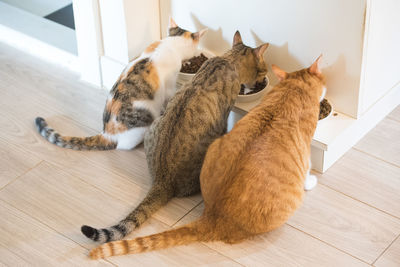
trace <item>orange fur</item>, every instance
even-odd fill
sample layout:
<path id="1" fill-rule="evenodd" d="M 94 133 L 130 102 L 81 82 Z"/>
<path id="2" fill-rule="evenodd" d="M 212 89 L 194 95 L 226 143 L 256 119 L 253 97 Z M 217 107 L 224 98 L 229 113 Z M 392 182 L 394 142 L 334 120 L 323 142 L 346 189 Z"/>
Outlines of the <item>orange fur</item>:
<path id="1" fill-rule="evenodd" d="M 147 53 L 151 53 L 158 47 L 161 42 L 159 41 L 155 41 L 157 42 L 154 42 L 147 47 L 144 52 Z"/>
<path id="2" fill-rule="evenodd" d="M 236 124 L 232 131 L 212 144 L 209 149 L 202 168 L 201 181 L 202 192 L 206 208 L 203 217 L 208 218 L 207 214 L 223 215 L 221 231 L 215 233 L 215 239 L 227 242 L 237 242 L 253 235 L 270 231 L 282 225 L 298 207 L 301 203 L 304 190 L 304 180 L 309 167 L 310 145 L 317 124 L 319 109 L 319 101 L 324 85 L 323 76 L 312 73 L 307 69 L 292 73 L 288 73 L 285 79 L 264 96 L 261 103 Z M 227 225 L 234 225 L 237 230 L 228 232 L 224 230 Z"/>
<path id="3" fill-rule="evenodd" d="M 119 83 L 121 84 L 118 84 L 117 89 L 119 92 L 119 93 L 123 93 L 127 92 L 127 88 L 123 83 Z"/>
<path id="4" fill-rule="evenodd" d="M 112 103 L 113 105 L 113 100 L 111 99 L 112 100 L 107 100 L 106 103 L 106 109 L 107 111 L 111 111 Z"/>
<path id="5" fill-rule="evenodd" d="M 131 66 L 125 75 L 124 79 L 125 78 L 133 71 L 133 70 L 135 66 L 135 64 Z"/>
<path id="6" fill-rule="evenodd" d="M 119 112 L 121 108 L 122 104 L 122 102 L 118 100 L 111 100 L 111 105 L 110 110 L 109 108 L 111 114 L 117 115 Z M 108 106 L 108 103 L 107 104 Z"/>
<path id="7" fill-rule="evenodd" d="M 109 121 L 109 122 L 105 124 L 105 132 L 108 134 L 112 134 L 112 135 L 124 132 L 127 130 L 127 127 L 121 123 L 118 123 L 113 121 Z"/>
<path id="8" fill-rule="evenodd" d="M 146 71 L 140 74 L 143 78 L 153 89 L 155 92 L 159 87 L 160 81 L 159 76 L 157 70 L 152 62 L 148 62 L 146 65 Z M 123 78 L 123 79 L 128 78 L 132 74 L 135 67 L 135 65 L 133 65 L 128 71 L 124 77 Z M 122 94 L 126 89 L 124 85 L 125 84 L 119 84 L 117 88 Z M 133 75 L 137 75 L 139 74 L 135 74 Z"/>
<path id="9" fill-rule="evenodd" d="M 109 140 L 105 138 L 101 135 L 100 136 L 99 134 L 98 139 L 97 141 L 96 138 L 91 139 L 91 141 L 86 144 L 89 146 L 94 146 L 99 144 L 102 145 L 107 146 L 113 143 Z"/>
<path id="10" fill-rule="evenodd" d="M 311 142 L 317 123 L 319 111 L 319 99 L 322 93 L 325 81 L 319 70 L 318 66 L 312 65 L 312 67 L 291 73 L 285 73 L 285 79 L 265 95 L 260 104 L 237 123 L 231 132 L 218 139 L 209 147 L 200 176 L 201 188 L 205 206 L 204 212 L 200 219 L 188 225 L 161 233 L 131 240 L 108 243 L 94 249 L 89 253 L 92 259 L 131 253 L 137 253 L 200 241 L 223 241 L 227 243 L 235 243 L 259 234 L 271 231 L 282 225 L 302 203 L 304 182 L 309 165 L 310 149 Z M 276 67 L 275 72 L 282 74 L 281 70 Z"/>
<path id="11" fill-rule="evenodd" d="M 158 90 L 159 86 L 159 82 L 160 82 L 157 70 L 153 64 L 153 63 L 150 62 L 147 68 L 147 70 L 143 76 L 146 81 L 146 82 L 150 84 L 154 91 Z"/>
<path id="12" fill-rule="evenodd" d="M 93 136 L 84 138 L 80 137 L 68 137 L 70 136 L 63 137 L 63 140 L 68 143 L 78 144 L 87 146 L 91 147 L 92 146 L 103 146 L 107 147 L 108 146 L 112 146 L 114 143 L 111 141 L 105 138 L 104 138 L 101 134 Z"/>

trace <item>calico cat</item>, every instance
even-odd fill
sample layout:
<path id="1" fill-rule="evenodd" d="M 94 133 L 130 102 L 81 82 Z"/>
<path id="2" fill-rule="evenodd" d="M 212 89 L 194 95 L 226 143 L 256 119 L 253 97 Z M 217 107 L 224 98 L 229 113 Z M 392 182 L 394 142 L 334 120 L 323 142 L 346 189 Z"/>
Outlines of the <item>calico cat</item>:
<path id="1" fill-rule="evenodd" d="M 132 149 L 143 141 L 144 134 L 155 118 L 159 117 L 169 98 L 174 94 L 176 78 L 181 66 L 181 62 L 194 56 L 196 52 L 200 37 L 205 33 L 206 29 L 196 33 L 192 33 L 177 26 L 173 19 L 170 19 L 169 30 L 169 36 L 163 40 L 153 43 L 136 59 L 131 62 L 122 73 L 110 92 L 106 104 L 103 115 L 103 132 L 97 135 L 88 137 L 69 137 L 61 135 L 47 125 L 46 121 L 41 117 L 36 118 L 35 123 L 40 134 L 50 142 L 58 146 L 80 150 L 86 150 Z"/>
<path id="2" fill-rule="evenodd" d="M 319 111 L 319 101 L 324 89 L 325 80 L 318 67 L 319 59 L 309 68 L 288 74 L 274 65 L 273 70 L 282 81 L 265 95 L 260 103 L 236 124 L 231 132 L 214 141 L 208 149 L 201 172 L 200 180 L 205 209 L 199 220 L 179 228 L 152 235 L 131 240 L 115 241 L 101 245 L 90 252 L 90 257 L 94 259 L 123 254 L 137 253 L 200 241 L 222 241 L 228 243 L 235 243 L 259 234 L 271 231 L 282 225 L 301 204 L 306 176 L 309 169 L 310 145 L 317 123 Z"/>
<path id="3" fill-rule="evenodd" d="M 144 144 L 149 170 L 154 182 L 153 186 L 146 197 L 133 212 L 118 224 L 110 228 L 98 230 L 88 226 L 83 226 L 82 231 L 86 236 L 96 241 L 105 241 L 118 240 L 122 238 L 140 225 L 157 210 L 168 202 L 171 198 L 188 196 L 200 192 L 200 186 L 199 177 L 202 165 L 208 146 L 217 138 L 224 134 L 227 129 L 227 118 L 239 92 L 241 83 L 251 84 L 262 81 L 265 77 L 267 71 L 267 67 L 262 56 L 269 44 L 262 45 L 254 49 L 243 44 L 240 33 L 236 31 L 232 49 L 220 57 L 212 58 L 206 61 L 191 81 L 178 91 L 168 104 L 165 113 L 153 123 L 146 134 Z"/>

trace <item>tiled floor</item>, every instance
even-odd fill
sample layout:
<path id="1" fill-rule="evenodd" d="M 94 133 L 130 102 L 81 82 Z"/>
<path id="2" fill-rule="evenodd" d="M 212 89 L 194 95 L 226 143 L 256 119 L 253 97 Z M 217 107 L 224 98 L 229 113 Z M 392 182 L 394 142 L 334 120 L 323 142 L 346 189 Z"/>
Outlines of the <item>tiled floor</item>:
<path id="1" fill-rule="evenodd" d="M 122 219 L 145 195 L 151 184 L 142 147 L 132 151 L 117 151 L 95 152 L 75 151 L 59 148 L 46 142 L 35 131 L 33 121 L 37 115 L 47 118 L 50 124 L 63 133 L 71 135 L 86 135 L 95 133 L 102 128 L 101 119 L 106 93 L 79 82 L 78 76 L 63 69 L 50 65 L 0 43 L 0 156 L 0 265 L 13 266 L 80 266 L 93 265 L 144 266 L 322 266 L 400 266 L 400 106 L 395 110 L 323 175 L 319 175 L 319 185 L 312 191 L 307 193 L 303 205 L 285 225 L 277 230 L 233 246 L 220 243 L 200 243 L 142 254 L 111 258 L 101 261 L 90 261 L 87 256 L 88 252 L 95 244 L 83 236 L 79 229 L 82 224 L 97 226 L 108 226 Z M 201 195 L 189 198 L 175 199 L 156 214 L 130 237 L 153 233 L 192 221 L 202 213 Z"/>

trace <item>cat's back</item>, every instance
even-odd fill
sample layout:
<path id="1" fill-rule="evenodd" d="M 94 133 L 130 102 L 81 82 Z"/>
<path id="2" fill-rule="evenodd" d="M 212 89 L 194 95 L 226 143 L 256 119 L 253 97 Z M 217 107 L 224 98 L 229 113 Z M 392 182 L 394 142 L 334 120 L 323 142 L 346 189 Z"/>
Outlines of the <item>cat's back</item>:
<path id="1" fill-rule="evenodd" d="M 160 118 L 155 121 L 146 135 L 145 142 L 145 148 L 148 161 L 152 161 L 150 168 L 157 169 L 156 165 L 166 166 L 166 162 L 175 161 L 177 166 L 193 164 L 200 164 L 210 143 L 216 138 L 222 135 L 226 127 L 225 125 L 230 106 L 233 102 L 231 95 L 227 96 L 224 92 L 227 87 L 229 92 L 233 86 L 240 87 L 235 69 L 230 62 L 223 58 L 217 57 L 208 60 L 201 68 L 191 81 L 182 87 L 174 96 L 168 104 L 165 112 Z"/>
<path id="2" fill-rule="evenodd" d="M 221 57 L 215 57 L 206 61 L 191 81 L 183 86 L 168 103 L 165 113 L 158 121 L 155 128 L 171 129 L 180 130 L 177 126 L 194 128 L 202 125 L 196 125 L 197 119 L 209 118 L 208 124 L 218 120 L 217 113 L 222 110 L 221 103 L 217 103 L 223 98 L 229 98 L 222 93 L 225 87 L 231 87 L 233 83 L 238 81 L 238 76 L 235 69 L 229 61 Z"/>
<path id="3" fill-rule="evenodd" d="M 201 176 L 201 184 L 202 194 L 205 202 L 218 202 L 218 213 L 236 214 L 229 219 L 243 228 L 255 233 L 260 233 L 272 230 L 277 227 L 289 217 L 300 204 L 304 193 L 303 187 L 304 183 L 305 168 L 308 158 L 303 156 L 303 145 L 297 146 L 297 127 L 293 127 L 288 123 L 273 117 L 267 110 L 257 109 L 241 120 L 237 128 L 213 143 L 208 151 L 203 170 Z M 248 218 L 252 218 L 252 222 L 248 224 Z M 209 177 L 218 177 L 218 179 L 209 179 Z"/>
<path id="4" fill-rule="evenodd" d="M 194 77 L 191 84 L 191 89 L 196 90 L 199 86 L 204 90 L 210 91 L 215 90 L 219 87 L 220 88 L 224 87 L 228 82 L 233 80 L 238 79 L 238 75 L 233 64 L 226 59 L 222 57 L 213 57 L 206 61 Z"/>
<path id="5" fill-rule="evenodd" d="M 295 114 L 300 108 L 292 109 L 286 95 L 286 88 L 273 88 L 278 89 L 267 94 L 259 105 L 253 109 L 234 126 L 232 131 L 217 140 L 211 145 L 206 158 L 207 163 L 210 167 L 209 170 L 204 170 L 205 176 L 214 175 L 215 172 L 220 173 L 220 176 L 241 177 L 239 180 L 235 178 L 238 184 L 238 190 L 251 179 L 254 184 L 264 188 L 267 182 L 275 179 L 275 184 L 278 184 L 285 179 L 293 181 L 302 175 L 306 161 L 304 155 L 309 153 L 306 145 L 301 136 L 302 134 L 299 127 L 299 122 Z M 210 195 L 218 195 L 213 188 L 215 183 L 209 183 L 205 180 L 204 185 L 210 193 Z M 303 190 L 300 181 L 295 186 L 299 191 Z M 267 190 L 274 190 L 273 186 Z"/>
<path id="6" fill-rule="evenodd" d="M 254 165 L 261 162 L 265 163 L 267 171 L 275 172 L 273 168 L 279 169 L 283 168 L 299 175 L 303 172 L 306 164 L 305 160 L 309 155 L 310 150 L 309 148 L 310 134 L 304 131 L 308 124 L 312 127 L 310 120 L 306 117 L 302 117 L 304 104 L 302 102 L 298 91 L 289 91 L 287 87 L 283 86 L 277 88 L 271 94 L 267 94 L 259 106 L 250 112 L 241 122 L 239 129 L 233 129 L 232 136 L 242 136 L 241 143 L 248 145 L 243 149 L 246 155 L 254 158 L 254 163 L 248 163 Z"/>

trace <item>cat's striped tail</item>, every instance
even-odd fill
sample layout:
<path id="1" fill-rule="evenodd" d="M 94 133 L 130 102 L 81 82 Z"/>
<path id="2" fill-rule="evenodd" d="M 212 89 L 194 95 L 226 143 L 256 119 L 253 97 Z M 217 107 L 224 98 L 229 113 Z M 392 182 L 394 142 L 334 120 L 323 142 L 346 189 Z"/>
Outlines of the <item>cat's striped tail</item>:
<path id="1" fill-rule="evenodd" d="M 204 224 L 202 220 L 200 220 L 179 228 L 148 236 L 136 238 L 131 240 L 123 240 L 106 243 L 91 250 L 89 255 L 91 259 L 96 259 L 128 254 L 133 254 L 168 248 L 169 247 L 189 244 L 198 241 L 211 241 L 211 235 L 207 230 L 206 224 Z"/>
<path id="2" fill-rule="evenodd" d="M 106 242 L 119 240 L 123 238 L 128 234 L 141 225 L 145 221 L 155 212 L 167 203 L 173 196 L 173 190 L 171 186 L 165 184 L 159 183 L 155 183 L 150 190 L 147 195 L 141 203 L 123 220 L 118 223 L 118 224 L 111 227 L 101 229 L 97 229 L 90 226 L 84 225 L 81 228 L 81 232 L 87 237 L 95 241 L 103 243 Z"/>
<path id="3" fill-rule="evenodd" d="M 38 131 L 40 135 L 41 135 L 47 140 L 51 143 L 61 147 L 73 149 L 78 150 L 108 150 L 116 148 L 117 144 L 111 141 L 106 138 L 101 134 L 93 136 L 87 137 L 69 137 L 63 136 L 56 132 L 54 129 L 50 128 L 44 119 L 38 116 L 35 120 L 35 124 Z"/>

